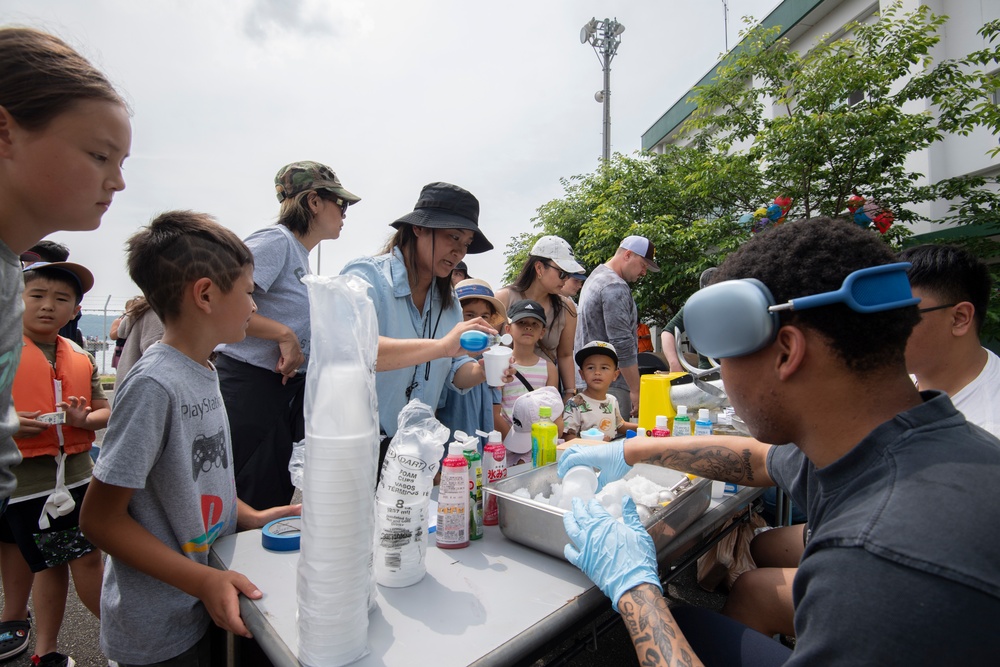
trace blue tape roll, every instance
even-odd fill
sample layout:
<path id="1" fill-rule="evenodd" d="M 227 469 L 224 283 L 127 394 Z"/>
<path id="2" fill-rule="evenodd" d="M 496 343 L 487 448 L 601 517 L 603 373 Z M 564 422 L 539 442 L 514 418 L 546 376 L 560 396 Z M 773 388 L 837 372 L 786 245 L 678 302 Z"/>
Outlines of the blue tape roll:
<path id="1" fill-rule="evenodd" d="M 299 550 L 302 524 L 300 515 L 274 520 L 265 525 L 262 530 L 262 544 L 265 549 L 282 552 L 295 551 Z"/>

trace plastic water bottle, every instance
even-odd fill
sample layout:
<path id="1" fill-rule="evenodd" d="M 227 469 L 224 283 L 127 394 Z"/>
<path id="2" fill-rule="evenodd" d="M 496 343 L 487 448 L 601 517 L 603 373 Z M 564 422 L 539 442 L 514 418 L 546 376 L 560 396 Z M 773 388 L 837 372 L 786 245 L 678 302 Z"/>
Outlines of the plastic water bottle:
<path id="1" fill-rule="evenodd" d="M 652 437 L 669 437 L 671 434 L 668 425 L 668 418 L 664 415 L 657 415 L 655 419 L 655 426 L 649 434 Z"/>
<path id="2" fill-rule="evenodd" d="M 677 405 L 677 413 L 674 418 L 673 427 L 673 436 L 677 437 L 682 436 L 688 436 L 692 435 L 692 427 L 690 418 L 687 413 L 687 406 L 683 405 Z"/>
<path id="3" fill-rule="evenodd" d="M 468 436 L 460 431 L 456 431 L 455 436 L 457 440 L 464 439 L 465 443 L 463 453 L 468 464 L 469 490 L 469 540 L 481 539 L 483 535 L 483 473 L 482 458 L 478 450 L 479 441 L 476 436 Z"/>
<path id="4" fill-rule="evenodd" d="M 489 334 L 475 330 L 463 332 L 460 337 L 460 346 L 464 349 L 470 352 L 480 352 L 489 347 L 499 344 L 510 345 L 512 338 L 510 334 L 496 335 Z"/>
<path id="5" fill-rule="evenodd" d="M 469 543 L 469 485 L 468 464 L 464 455 L 464 444 L 456 441 L 449 444 L 449 452 L 442 464 L 437 512 L 436 543 L 439 548 L 450 549 L 467 547 Z"/>
<path id="6" fill-rule="evenodd" d="M 712 423 L 710 417 L 709 410 L 706 408 L 699 409 L 698 417 L 695 423 L 694 435 L 698 436 L 707 435 L 712 435 Z"/>
<path id="7" fill-rule="evenodd" d="M 540 420 L 532 424 L 531 430 L 532 440 L 532 454 L 533 466 L 538 467 L 556 462 L 558 429 L 551 419 L 551 407 L 542 405 L 539 409 Z"/>

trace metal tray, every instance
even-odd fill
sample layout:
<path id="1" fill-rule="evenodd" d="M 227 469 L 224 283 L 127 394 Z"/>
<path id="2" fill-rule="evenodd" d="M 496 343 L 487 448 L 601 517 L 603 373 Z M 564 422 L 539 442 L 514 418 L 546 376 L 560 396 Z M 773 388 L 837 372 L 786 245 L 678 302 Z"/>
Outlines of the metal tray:
<path id="1" fill-rule="evenodd" d="M 564 560 L 564 546 L 570 541 L 564 530 L 563 517 L 567 510 L 513 495 L 514 491 L 525 487 L 533 497 L 539 493 L 551 495 L 552 485 L 559 482 L 555 463 L 513 475 L 483 490 L 497 496 L 499 511 L 499 525 L 502 533 L 509 539 Z M 659 553 L 680 532 L 702 515 L 709 506 L 711 497 L 711 481 L 699 478 L 674 501 L 652 514 L 644 523 Z M 658 466 L 637 463 L 626 477 L 641 476 L 668 489 L 684 477 L 683 473 Z"/>

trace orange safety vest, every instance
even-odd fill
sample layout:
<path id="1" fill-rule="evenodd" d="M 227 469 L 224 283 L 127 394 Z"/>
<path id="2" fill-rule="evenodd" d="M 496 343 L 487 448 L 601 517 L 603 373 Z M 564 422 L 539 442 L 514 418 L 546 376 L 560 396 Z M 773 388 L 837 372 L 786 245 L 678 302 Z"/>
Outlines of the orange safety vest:
<path id="1" fill-rule="evenodd" d="M 91 402 L 91 383 L 94 368 L 88 355 L 69 340 L 60 336 L 56 343 L 56 364 L 54 369 L 40 348 L 25 336 L 20 363 L 15 375 L 12 391 L 16 410 L 47 413 L 56 411 L 56 396 L 55 381 L 61 382 L 63 400 L 71 396 L 84 397 Z M 14 438 L 24 457 L 57 456 L 60 452 L 60 431 L 63 449 L 68 455 L 88 451 L 95 439 L 95 431 L 78 428 L 65 424 L 51 427 L 35 437 Z"/>
<path id="2" fill-rule="evenodd" d="M 639 323 L 637 326 L 637 332 L 638 352 L 654 352 L 654 347 L 652 343 L 651 332 L 647 325 L 643 323 Z"/>

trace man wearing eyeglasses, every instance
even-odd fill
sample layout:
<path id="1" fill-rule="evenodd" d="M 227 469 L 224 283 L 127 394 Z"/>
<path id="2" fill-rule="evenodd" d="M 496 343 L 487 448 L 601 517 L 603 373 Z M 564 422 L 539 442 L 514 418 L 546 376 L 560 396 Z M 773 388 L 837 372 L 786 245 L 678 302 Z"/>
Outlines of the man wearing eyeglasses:
<path id="1" fill-rule="evenodd" d="M 685 323 L 694 348 L 720 362 L 724 384 L 733 406 L 756 438 L 691 436 L 665 439 L 640 437 L 591 447 L 570 447 L 559 460 L 560 473 L 580 464 L 600 468 L 601 485 L 619 479 L 640 461 L 749 486 L 780 486 L 809 514 L 807 541 L 792 588 L 796 642 L 794 651 L 738 622 L 702 609 L 670 608 L 662 595 L 655 547 L 629 498 L 623 499 L 623 524 L 594 501 L 585 507 L 578 499 L 564 521 L 569 538 L 565 556 L 595 581 L 621 614 L 643 665 L 676 665 L 995 665 L 997 654 L 993 632 L 1000 613 L 1000 544 L 994 532 L 1000 521 L 1000 504 L 995 502 L 995 482 L 1000 474 L 1000 440 L 966 420 L 943 391 L 917 391 L 906 375 L 905 352 L 910 334 L 921 318 L 948 310 L 916 311 L 949 304 L 921 302 L 911 294 L 906 268 L 875 234 L 848 222 L 817 218 L 769 227 L 725 259 L 712 283 L 685 303 Z"/>
<path id="2" fill-rule="evenodd" d="M 637 310 L 629 284 L 646 275 L 647 271 L 659 272 L 659 267 L 654 260 L 655 248 L 652 242 L 641 236 L 628 236 L 622 241 L 613 258 L 594 269 L 586 281 L 579 295 L 578 320 L 574 342 L 574 354 L 591 340 L 602 340 L 611 343 L 618 352 L 620 375 L 607 390 L 617 398 L 622 416 L 637 415 L 639 402 L 638 344 L 635 332 L 638 324 Z"/>
<path id="3" fill-rule="evenodd" d="M 922 318 L 914 328 L 906 347 L 906 369 L 914 375 L 920 390 L 940 390 L 949 394 L 955 406 L 970 421 L 1000 437 L 1000 357 L 980 344 L 980 335 L 989 301 L 991 279 L 988 267 L 965 249 L 948 245 L 922 245 L 904 250 L 900 255 L 900 260 L 912 263 L 908 273 L 914 295 L 922 299 L 919 309 Z"/>

